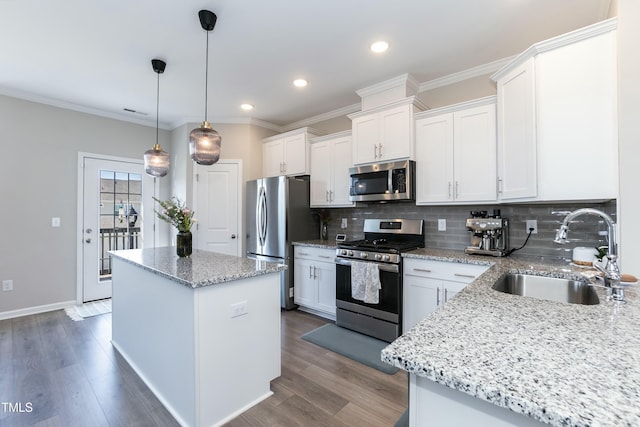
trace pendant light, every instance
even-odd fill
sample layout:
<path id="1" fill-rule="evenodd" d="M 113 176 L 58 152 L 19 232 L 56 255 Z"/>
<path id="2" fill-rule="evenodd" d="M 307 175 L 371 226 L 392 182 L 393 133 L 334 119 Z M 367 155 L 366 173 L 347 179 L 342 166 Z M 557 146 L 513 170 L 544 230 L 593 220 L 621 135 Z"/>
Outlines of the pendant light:
<path id="1" fill-rule="evenodd" d="M 212 129 L 211 125 L 207 120 L 207 100 L 208 78 L 208 46 L 209 32 L 213 30 L 217 21 L 217 17 L 213 12 L 206 10 L 200 10 L 198 14 L 201 26 L 206 32 L 207 39 L 206 46 L 205 85 L 205 113 L 204 120 L 199 127 L 190 132 L 189 141 L 189 146 L 191 157 L 196 163 L 203 165 L 212 165 L 220 159 L 221 137 L 217 131 Z"/>
<path id="2" fill-rule="evenodd" d="M 160 74 L 164 72 L 166 65 L 164 61 L 158 59 L 154 59 L 151 61 L 153 69 L 157 74 L 157 101 L 156 105 L 157 109 L 156 114 L 156 142 L 152 149 L 148 150 L 144 153 L 144 168 L 146 173 L 155 177 L 162 177 L 166 176 L 169 170 L 170 159 L 168 153 L 162 149 L 159 143 L 159 82 Z"/>

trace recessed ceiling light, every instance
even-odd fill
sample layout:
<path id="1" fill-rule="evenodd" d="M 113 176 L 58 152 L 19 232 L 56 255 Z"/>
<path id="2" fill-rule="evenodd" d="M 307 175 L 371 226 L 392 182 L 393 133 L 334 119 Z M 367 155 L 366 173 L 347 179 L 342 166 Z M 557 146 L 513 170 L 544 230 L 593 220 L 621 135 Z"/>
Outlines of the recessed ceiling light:
<path id="1" fill-rule="evenodd" d="M 299 87 L 303 87 L 307 86 L 308 83 L 307 80 L 303 79 L 297 79 L 293 81 L 294 86 Z"/>
<path id="2" fill-rule="evenodd" d="M 389 45 L 386 41 L 377 41 L 370 45 L 370 47 L 371 51 L 375 53 L 380 53 L 384 52 L 388 49 Z"/>
<path id="3" fill-rule="evenodd" d="M 254 109 L 254 105 L 246 103 L 240 105 L 240 108 L 245 111 L 249 111 Z"/>

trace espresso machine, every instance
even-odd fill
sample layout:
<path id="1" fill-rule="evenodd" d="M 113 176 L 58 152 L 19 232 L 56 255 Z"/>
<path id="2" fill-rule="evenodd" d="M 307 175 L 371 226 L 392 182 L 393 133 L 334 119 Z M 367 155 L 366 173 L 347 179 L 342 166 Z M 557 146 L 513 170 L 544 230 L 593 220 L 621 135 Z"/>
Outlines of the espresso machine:
<path id="1" fill-rule="evenodd" d="M 500 209 L 494 209 L 492 215 L 488 216 L 486 211 L 471 211 L 471 217 L 466 220 L 466 227 L 471 234 L 471 238 L 470 245 L 465 249 L 465 253 L 479 255 L 502 256 L 508 255 L 508 219 L 500 217 Z"/>

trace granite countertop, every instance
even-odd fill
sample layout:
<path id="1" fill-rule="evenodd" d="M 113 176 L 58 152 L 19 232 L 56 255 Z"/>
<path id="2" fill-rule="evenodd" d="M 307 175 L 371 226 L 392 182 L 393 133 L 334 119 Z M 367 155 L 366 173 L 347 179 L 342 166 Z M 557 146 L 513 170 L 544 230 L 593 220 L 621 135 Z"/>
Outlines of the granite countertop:
<path id="1" fill-rule="evenodd" d="M 561 303 L 507 294 L 490 289 L 505 273 L 514 272 L 579 279 L 584 269 L 518 257 L 496 258 L 466 255 L 462 252 L 421 249 L 404 254 L 406 258 L 429 259 L 444 261 L 493 265 L 454 298 L 382 350 L 382 360 L 406 371 L 555 426 L 640 426 L 640 298 L 633 287 L 626 292 L 627 304 L 618 305 L 605 301 L 603 289 L 597 289 L 601 304 L 592 306 Z"/>
<path id="2" fill-rule="evenodd" d="M 247 278 L 266 274 L 275 273 L 286 269 L 285 264 L 261 261 L 194 249 L 191 257 L 181 258 L 177 256 L 175 247 L 161 247 L 155 248 L 109 251 L 110 256 L 118 258 L 193 289 Z"/>
<path id="3" fill-rule="evenodd" d="M 292 244 L 296 246 L 300 246 L 313 247 L 328 249 L 336 249 L 337 245 L 335 241 L 329 240 L 324 240 L 316 239 L 314 240 L 310 240 L 293 242 Z"/>

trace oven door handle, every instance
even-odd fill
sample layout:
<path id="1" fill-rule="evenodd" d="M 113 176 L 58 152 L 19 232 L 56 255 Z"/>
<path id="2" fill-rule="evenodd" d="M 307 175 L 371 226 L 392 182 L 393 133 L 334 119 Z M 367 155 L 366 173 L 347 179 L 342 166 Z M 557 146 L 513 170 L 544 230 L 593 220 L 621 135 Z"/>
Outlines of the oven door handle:
<path id="1" fill-rule="evenodd" d="M 376 263 L 368 261 L 358 261 L 360 262 L 364 262 L 377 264 L 380 271 L 384 271 L 388 272 L 399 273 L 399 264 L 394 264 Z M 351 266 L 353 260 L 344 259 L 340 258 L 336 258 L 335 263 L 339 265 Z"/>

